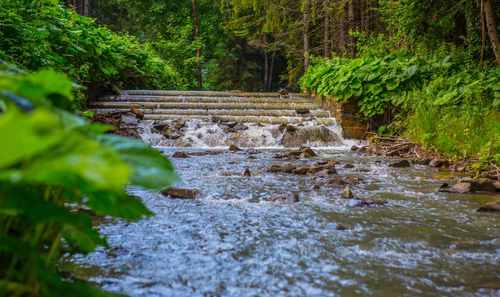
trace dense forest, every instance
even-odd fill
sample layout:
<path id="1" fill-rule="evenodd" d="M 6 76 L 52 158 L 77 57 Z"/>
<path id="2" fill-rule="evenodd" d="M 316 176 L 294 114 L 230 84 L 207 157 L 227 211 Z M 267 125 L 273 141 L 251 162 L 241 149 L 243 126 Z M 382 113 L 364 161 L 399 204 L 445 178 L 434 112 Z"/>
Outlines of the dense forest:
<path id="1" fill-rule="evenodd" d="M 500 165 L 500 67 L 499 29 L 500 3 L 490 0 L 236 0 L 143 0 L 0 0 L 0 130 L 4 140 L 0 157 L 0 296 L 104 296 L 108 295 L 83 283 L 68 281 L 58 268 L 58 260 L 63 253 L 89 252 L 105 242 L 93 228 L 90 213 L 134 220 L 150 213 L 140 201 L 126 192 L 126 185 L 136 185 L 155 190 L 171 185 L 176 179 L 173 167 L 161 154 L 139 141 L 107 134 L 109 127 L 90 122 L 92 114 L 86 111 L 87 100 L 129 89 L 275 91 L 282 89 L 313 94 L 340 102 L 354 102 L 360 108 L 357 117 L 377 134 L 402 136 L 451 160 L 468 159 L 476 172 Z"/>

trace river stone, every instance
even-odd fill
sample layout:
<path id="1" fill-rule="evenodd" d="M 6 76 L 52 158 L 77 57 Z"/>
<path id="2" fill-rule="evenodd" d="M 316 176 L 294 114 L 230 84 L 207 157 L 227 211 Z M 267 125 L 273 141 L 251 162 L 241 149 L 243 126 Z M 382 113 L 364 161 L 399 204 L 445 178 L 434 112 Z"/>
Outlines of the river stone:
<path id="1" fill-rule="evenodd" d="M 143 120 L 145 115 L 144 112 L 141 111 L 139 106 L 133 106 L 132 108 L 131 106 L 130 112 L 134 114 L 135 114 L 136 118 L 142 120 Z"/>
<path id="2" fill-rule="evenodd" d="M 120 128 L 132 128 L 137 127 L 138 123 L 138 119 L 137 119 L 136 115 L 130 112 L 128 112 L 121 115 Z"/>
<path id="3" fill-rule="evenodd" d="M 480 212 L 500 212 L 500 201 L 495 201 L 497 202 L 493 202 L 486 204 L 478 209 L 477 211 Z"/>
<path id="4" fill-rule="evenodd" d="M 437 168 L 442 167 L 448 166 L 449 165 L 449 161 L 445 160 L 443 160 L 435 158 L 429 162 L 429 166 Z"/>
<path id="5" fill-rule="evenodd" d="M 237 146 L 233 144 L 230 145 L 228 150 L 232 152 L 242 151 L 242 149 L 241 149 Z"/>
<path id="6" fill-rule="evenodd" d="M 287 147 L 296 147 L 308 144 L 309 143 L 317 142 L 325 144 L 335 144 L 339 142 L 339 137 L 332 131 L 323 125 L 318 127 L 317 126 L 311 127 L 299 127 L 294 130 L 290 130 L 287 128 L 281 140 L 281 144 Z"/>
<path id="7" fill-rule="evenodd" d="M 244 172 L 243 171 L 242 175 L 248 177 L 252 176 L 252 174 L 249 168 L 246 168 Z"/>
<path id="8" fill-rule="evenodd" d="M 461 194 L 479 192 L 483 192 L 494 193 L 498 191 L 496 184 L 495 186 L 495 181 L 487 178 L 471 179 L 473 178 L 465 178 L 460 181 L 451 187 L 447 183 L 443 184 L 439 190 L 440 192 Z"/>
<path id="9" fill-rule="evenodd" d="M 172 158 L 188 158 L 190 157 L 188 153 L 184 152 L 175 152 L 172 156 Z"/>
<path id="10" fill-rule="evenodd" d="M 277 194 L 270 196 L 267 200 L 272 202 L 285 203 L 296 203 L 300 202 L 300 197 L 299 193 L 295 192 L 291 193 L 292 192 L 288 193 L 282 194 Z"/>
<path id="11" fill-rule="evenodd" d="M 449 185 L 445 183 L 441 187 L 439 191 L 441 192 L 450 193 L 454 193 L 461 194 L 470 193 L 472 190 L 472 184 L 468 182 L 460 182 L 450 187 Z"/>
<path id="12" fill-rule="evenodd" d="M 381 206 L 387 204 L 387 201 L 378 199 L 362 199 L 354 206 L 357 207 L 364 207 L 377 206 Z"/>
<path id="13" fill-rule="evenodd" d="M 401 160 L 390 164 L 389 167 L 400 168 L 405 168 L 410 167 L 410 162 L 407 160 Z"/>
<path id="14" fill-rule="evenodd" d="M 177 188 L 173 187 L 162 191 L 161 194 L 168 197 L 176 199 L 194 199 L 198 196 L 199 192 L 197 189 L 191 189 Z"/>
<path id="15" fill-rule="evenodd" d="M 341 194 L 342 198 L 346 199 L 350 199 L 354 197 L 353 193 L 349 185 L 347 185 L 344 189 Z"/>

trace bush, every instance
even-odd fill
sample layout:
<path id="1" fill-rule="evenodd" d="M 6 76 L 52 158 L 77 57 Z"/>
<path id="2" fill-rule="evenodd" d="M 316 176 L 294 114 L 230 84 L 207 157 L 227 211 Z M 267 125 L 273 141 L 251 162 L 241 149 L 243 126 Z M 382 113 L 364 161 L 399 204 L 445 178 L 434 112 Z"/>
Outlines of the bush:
<path id="1" fill-rule="evenodd" d="M 167 64 L 146 44 L 141 44 L 133 37 L 117 34 L 104 27 L 96 25 L 93 19 L 80 16 L 74 12 L 59 5 L 57 1 L 49 0 L 33 1 L 11 0 L 3 0 L 0 9 L 0 51 L 4 52 L 10 62 L 14 62 L 30 70 L 50 67 L 67 74 L 73 80 L 87 87 L 90 94 L 95 95 L 119 88 L 153 88 L 164 89 L 175 88 L 177 83 L 177 75 L 173 68 Z"/>
<path id="2" fill-rule="evenodd" d="M 56 267 L 61 253 L 91 252 L 95 247 L 106 243 L 92 226 L 90 213 L 100 216 L 108 215 L 125 219 L 134 220 L 150 214 L 140 200 L 127 194 L 125 189 L 129 184 L 152 189 L 158 189 L 170 185 L 176 178 L 172 165 L 166 158 L 140 141 L 104 134 L 108 127 L 91 123 L 67 112 L 66 108 L 72 106 L 72 83 L 65 76 L 49 70 L 32 74 L 22 75 L 0 70 L 0 133 L 3 139 L 0 155 L 0 296 L 106 296 L 110 295 L 83 283 L 63 278 Z"/>
<path id="3" fill-rule="evenodd" d="M 301 81 L 301 88 L 315 92 L 319 95 L 329 96 L 340 102 L 351 101 L 357 102 L 363 115 L 368 119 L 382 114 L 389 109 L 398 113 L 396 120 L 391 126 L 399 128 L 391 130 L 399 132 L 406 130 L 405 135 L 429 148 L 433 148 L 450 157 L 466 157 L 500 161 L 499 117 L 500 99 L 500 67 L 485 67 L 466 64 L 463 54 L 458 50 L 446 47 L 430 52 L 421 49 L 413 52 L 401 48 L 385 54 L 383 46 L 361 49 L 362 56 L 352 59 L 335 57 L 331 59 L 316 59 Z"/>

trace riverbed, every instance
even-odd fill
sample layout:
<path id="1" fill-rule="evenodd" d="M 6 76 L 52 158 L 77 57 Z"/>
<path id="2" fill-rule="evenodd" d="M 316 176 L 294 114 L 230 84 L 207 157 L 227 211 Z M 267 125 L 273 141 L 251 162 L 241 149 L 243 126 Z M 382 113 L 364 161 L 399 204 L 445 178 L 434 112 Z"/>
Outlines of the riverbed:
<path id="1" fill-rule="evenodd" d="M 341 198 L 342 187 L 333 185 L 314 187 L 315 177 L 267 172 L 268 166 L 288 161 L 274 159 L 277 150 L 262 149 L 245 152 L 231 152 L 173 160 L 182 181 L 179 186 L 198 189 L 202 192 L 197 200 L 177 200 L 139 189 L 130 189 L 131 193 L 139 196 L 154 213 L 152 217 L 133 223 L 122 221 L 109 221 L 98 228 L 108 239 L 109 249 L 101 248 L 90 255 L 77 257 L 71 260 L 87 269 L 89 279 L 106 290 L 125 293 L 131 296 L 500 296 L 500 216 L 496 213 L 480 213 L 476 211 L 482 202 L 496 200 L 499 196 L 446 194 L 436 191 L 448 176 L 433 168 L 417 165 L 406 168 L 389 168 L 391 160 L 357 153 L 344 148 L 317 149 L 319 156 L 314 160 L 337 160 L 337 174 L 343 178 L 352 176 L 360 182 L 352 185 L 353 199 Z M 278 203 L 270 201 L 271 196 L 299 193 L 300 203 Z M 386 204 L 360 208 L 359 199 L 385 200 Z M 169 157 L 176 149 L 163 147 L 164 154 Z M 250 169 L 252 177 L 241 175 L 246 168 Z"/>

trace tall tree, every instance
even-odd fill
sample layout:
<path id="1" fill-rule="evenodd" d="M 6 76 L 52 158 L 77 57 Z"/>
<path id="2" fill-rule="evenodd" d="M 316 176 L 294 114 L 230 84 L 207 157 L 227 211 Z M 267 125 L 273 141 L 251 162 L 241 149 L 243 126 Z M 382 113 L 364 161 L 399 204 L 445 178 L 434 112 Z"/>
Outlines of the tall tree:
<path id="1" fill-rule="evenodd" d="M 202 60 L 202 52 L 201 43 L 199 42 L 200 34 L 200 19 L 198 7 L 197 0 L 192 0 L 192 7 L 193 29 L 193 40 L 197 43 L 196 48 L 196 62 L 197 66 L 196 69 L 196 73 L 197 85 L 198 89 L 203 89 L 203 80 L 202 63 L 201 58 Z"/>
<path id="2" fill-rule="evenodd" d="M 311 5 L 310 0 L 304 0 L 303 9 L 303 41 L 304 63 L 304 71 L 307 71 L 308 68 L 310 63 L 310 21 Z"/>
<path id="3" fill-rule="evenodd" d="M 491 0 L 482 0 L 483 2 L 482 4 L 484 8 L 484 15 L 487 31 L 495 57 L 496 63 L 500 65 L 500 52 L 497 33 L 496 30 L 496 20 Z"/>

